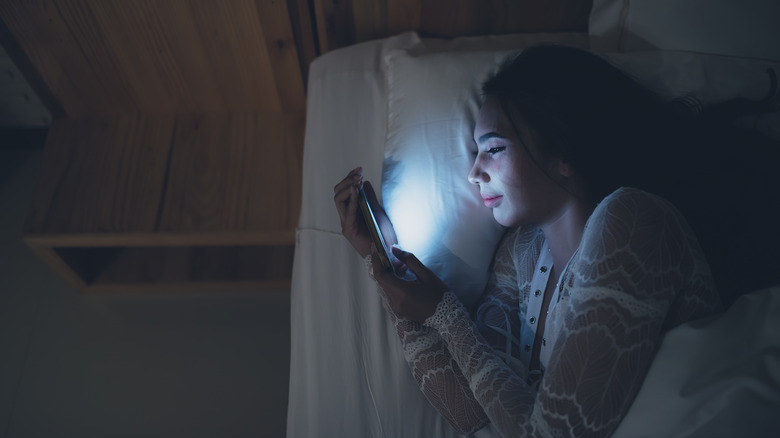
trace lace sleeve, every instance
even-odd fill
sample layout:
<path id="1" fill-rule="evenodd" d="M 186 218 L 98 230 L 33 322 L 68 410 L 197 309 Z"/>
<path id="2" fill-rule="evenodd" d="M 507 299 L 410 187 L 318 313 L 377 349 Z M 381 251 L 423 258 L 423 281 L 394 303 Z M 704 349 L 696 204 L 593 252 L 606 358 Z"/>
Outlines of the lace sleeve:
<path id="1" fill-rule="evenodd" d="M 486 343 L 474 324 L 469 321 L 466 310 L 449 292 L 426 324 L 436 329 L 468 381 L 474 395 L 498 431 L 505 437 L 524 436 L 560 436 L 597 437 L 609 436 L 625 414 L 642 382 L 665 328 L 683 319 L 706 315 L 717 305 L 711 277 L 694 237 L 678 212 L 663 200 L 641 192 L 629 190 L 597 209 L 588 225 L 579 250 L 564 278 L 563 293 L 547 321 L 546 337 L 554 341 L 547 369 L 537 392 L 526 380 L 526 376 L 512 369 Z"/>
<path id="2" fill-rule="evenodd" d="M 466 379 L 436 330 L 396 315 L 389 307 L 385 306 L 401 342 L 406 359 L 418 384 L 428 400 L 460 434 L 469 434 L 483 427 L 489 420 L 473 394 Z M 518 312 L 518 286 L 515 270 L 514 249 L 517 231 L 513 230 L 507 233 L 498 248 L 491 267 L 489 279 L 478 310 L 478 325 L 487 338 L 480 341 L 494 346 L 496 353 L 509 363 L 513 353 L 517 351 L 517 333 L 512 334 L 512 326 L 506 319 Z M 471 324 L 471 315 L 464 307 L 461 316 Z M 456 301 L 455 295 L 449 292 Z"/>
<path id="3" fill-rule="evenodd" d="M 389 307 L 385 306 L 395 326 L 404 351 L 405 358 L 411 369 L 414 377 L 427 399 L 451 425 L 460 434 L 470 434 L 487 424 L 489 420 L 469 389 L 468 383 L 436 331 L 419 323 L 395 315 Z"/>

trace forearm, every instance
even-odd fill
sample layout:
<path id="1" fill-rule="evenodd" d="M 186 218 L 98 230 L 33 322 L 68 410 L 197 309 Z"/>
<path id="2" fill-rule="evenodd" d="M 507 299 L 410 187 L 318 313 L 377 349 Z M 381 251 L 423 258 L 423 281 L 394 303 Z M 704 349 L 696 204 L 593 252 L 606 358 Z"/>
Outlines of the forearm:
<path id="1" fill-rule="evenodd" d="M 448 292 L 434 315 L 426 321 L 425 326 L 435 329 L 461 374 L 467 381 L 473 395 L 497 430 L 504 436 L 524 436 L 532 429 L 529 423 L 535 400 L 534 392 L 526 382 L 526 375 L 510 368 L 484 339 L 468 316 L 468 312 L 451 292 Z"/>
<path id="2" fill-rule="evenodd" d="M 388 313 L 395 326 L 404 351 L 405 356 L 414 377 L 427 399 L 453 427 L 460 434 L 470 434 L 486 425 L 489 420 L 471 391 L 467 381 L 436 331 L 419 323 L 399 317 L 388 309 Z"/>

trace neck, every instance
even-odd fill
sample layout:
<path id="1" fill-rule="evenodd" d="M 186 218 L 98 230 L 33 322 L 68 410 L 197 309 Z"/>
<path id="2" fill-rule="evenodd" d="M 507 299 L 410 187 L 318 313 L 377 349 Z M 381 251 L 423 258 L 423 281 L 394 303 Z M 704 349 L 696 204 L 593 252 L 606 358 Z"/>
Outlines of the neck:
<path id="1" fill-rule="evenodd" d="M 553 258 L 554 267 L 557 267 L 556 271 L 560 274 L 580 244 L 586 223 L 595 208 L 595 204 L 581 201 L 572 198 L 569 202 L 565 203 L 560 213 L 550 221 L 541 225 L 541 227 Z"/>

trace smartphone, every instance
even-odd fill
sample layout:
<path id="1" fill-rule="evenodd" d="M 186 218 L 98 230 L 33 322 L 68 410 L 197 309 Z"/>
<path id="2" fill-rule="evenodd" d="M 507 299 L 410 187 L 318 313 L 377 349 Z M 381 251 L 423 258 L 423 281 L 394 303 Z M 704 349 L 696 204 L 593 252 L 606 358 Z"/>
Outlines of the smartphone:
<path id="1" fill-rule="evenodd" d="M 359 203 L 365 222 L 370 233 L 375 246 L 377 248 L 381 262 L 386 270 L 393 270 L 393 266 L 391 261 L 389 249 L 386 244 L 372 207 L 366 195 L 365 191 L 361 188 L 359 191 Z"/>

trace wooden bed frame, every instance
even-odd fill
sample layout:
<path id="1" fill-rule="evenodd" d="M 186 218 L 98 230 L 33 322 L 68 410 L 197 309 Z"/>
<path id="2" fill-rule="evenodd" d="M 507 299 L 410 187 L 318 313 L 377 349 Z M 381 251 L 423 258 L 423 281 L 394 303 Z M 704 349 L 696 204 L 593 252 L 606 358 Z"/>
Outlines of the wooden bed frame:
<path id="1" fill-rule="evenodd" d="M 367 40 L 386 37 L 407 31 L 416 31 L 425 36 L 452 37 L 458 36 L 536 32 L 586 31 L 592 0 L 519 0 L 515 1 L 495 0 L 314 0 L 314 14 L 316 18 L 317 39 L 320 53 Z M 307 0 L 299 0 L 300 4 Z"/>

